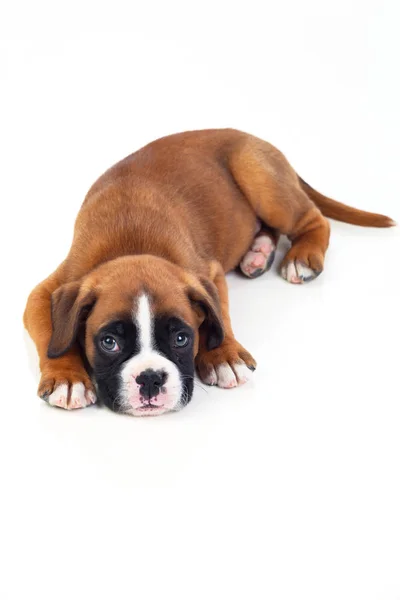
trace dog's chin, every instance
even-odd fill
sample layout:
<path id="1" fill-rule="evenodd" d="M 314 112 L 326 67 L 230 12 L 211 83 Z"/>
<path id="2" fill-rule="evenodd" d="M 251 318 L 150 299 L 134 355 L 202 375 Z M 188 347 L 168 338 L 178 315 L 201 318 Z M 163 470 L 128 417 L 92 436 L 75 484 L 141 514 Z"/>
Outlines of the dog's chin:
<path id="1" fill-rule="evenodd" d="M 156 397 L 149 400 L 140 399 L 137 395 L 133 397 L 121 401 L 113 408 L 118 410 L 117 411 L 127 415 L 138 417 L 157 416 L 170 412 L 176 412 L 181 410 L 190 400 L 189 393 L 185 389 L 185 392 L 182 391 L 181 395 L 177 397 L 174 393 L 172 397 L 167 392 L 161 393 Z"/>
<path id="2" fill-rule="evenodd" d="M 147 400 L 137 394 L 130 395 L 120 403 L 120 411 L 126 414 L 137 417 L 148 416 L 158 416 L 170 412 L 176 412 L 182 409 L 187 404 L 190 399 L 187 391 L 180 386 L 180 390 L 177 394 L 175 389 L 172 392 L 168 390 L 168 387 L 157 395 L 157 396 Z"/>
<path id="3" fill-rule="evenodd" d="M 177 412 L 183 409 L 190 401 L 191 397 L 191 393 L 186 390 L 182 391 L 181 397 L 168 398 L 167 395 L 161 394 L 156 398 L 152 398 L 149 400 L 142 400 L 137 396 L 127 397 L 120 393 L 113 396 L 106 392 L 103 386 L 98 386 L 98 398 L 110 409 L 114 412 L 126 415 L 137 417 L 159 416 L 171 412 Z"/>
<path id="4" fill-rule="evenodd" d="M 159 416 L 171 412 L 177 412 L 183 409 L 191 400 L 193 391 L 193 382 L 190 382 L 188 386 L 179 385 L 179 392 L 176 388 L 168 391 L 168 387 L 155 397 L 149 399 L 145 399 L 130 389 L 130 393 L 127 394 L 127 386 L 122 387 L 114 400 L 109 397 L 104 398 L 104 403 L 111 409 L 116 412 L 127 415 L 138 417 Z"/>
<path id="5" fill-rule="evenodd" d="M 159 406 L 145 406 L 128 408 L 123 410 L 124 414 L 137 417 L 149 417 L 159 416 L 169 412 L 173 412 L 180 409 L 178 408 L 169 408 L 161 405 Z"/>

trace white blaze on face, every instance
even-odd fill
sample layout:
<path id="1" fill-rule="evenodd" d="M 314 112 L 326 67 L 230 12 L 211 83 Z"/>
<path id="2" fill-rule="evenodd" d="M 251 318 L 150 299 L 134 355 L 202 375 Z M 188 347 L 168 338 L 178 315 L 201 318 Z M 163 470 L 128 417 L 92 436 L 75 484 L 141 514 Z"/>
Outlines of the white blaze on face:
<path id="1" fill-rule="evenodd" d="M 144 294 L 139 297 L 136 318 L 135 315 L 133 317 L 138 329 L 138 335 L 140 351 L 143 352 L 151 352 L 153 345 L 153 320 L 149 301 L 147 296 Z"/>
<path id="2" fill-rule="evenodd" d="M 138 299 L 131 316 L 137 328 L 137 336 L 138 352 L 126 362 L 121 371 L 121 387 L 119 397 L 122 409 L 127 413 L 137 416 L 158 415 L 171 410 L 178 410 L 181 406 L 182 385 L 179 371 L 175 364 L 157 351 L 154 328 L 154 320 L 148 295 L 142 294 Z M 150 398 L 145 398 L 141 392 L 141 386 L 136 380 L 145 371 L 159 373 L 165 380 L 158 394 Z"/>

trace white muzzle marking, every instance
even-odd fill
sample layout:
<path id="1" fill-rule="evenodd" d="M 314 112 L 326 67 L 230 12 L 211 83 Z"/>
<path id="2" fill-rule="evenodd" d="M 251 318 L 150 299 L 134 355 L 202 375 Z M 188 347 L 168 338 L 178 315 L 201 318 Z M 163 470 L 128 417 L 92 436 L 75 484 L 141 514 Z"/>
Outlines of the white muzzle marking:
<path id="1" fill-rule="evenodd" d="M 121 386 L 119 396 L 119 400 L 123 411 L 134 416 L 152 416 L 159 415 L 165 412 L 181 409 L 181 399 L 183 388 L 179 371 L 175 364 L 162 355 L 155 349 L 154 336 L 154 321 L 148 296 L 143 293 L 138 300 L 136 309 L 133 313 L 132 318 L 138 329 L 138 337 L 139 353 L 127 361 L 121 372 Z M 141 391 L 141 386 L 135 379 L 146 370 L 151 370 L 157 372 L 163 372 L 166 376 L 165 382 L 160 389 L 159 393 L 149 399 L 144 397 Z"/>

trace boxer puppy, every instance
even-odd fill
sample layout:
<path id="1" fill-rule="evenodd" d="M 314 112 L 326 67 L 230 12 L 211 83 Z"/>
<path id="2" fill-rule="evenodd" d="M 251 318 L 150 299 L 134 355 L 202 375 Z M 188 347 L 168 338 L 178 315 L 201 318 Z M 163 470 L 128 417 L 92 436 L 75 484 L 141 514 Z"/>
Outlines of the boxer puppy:
<path id="1" fill-rule="evenodd" d="M 37 346 L 42 374 L 38 394 L 52 405 L 68 409 L 80 408 L 95 403 L 97 397 L 113 410 L 132 415 L 158 415 L 183 408 L 192 398 L 195 367 L 203 383 L 229 388 L 245 383 L 256 366 L 255 359 L 235 340 L 229 317 L 227 288 L 224 274 L 238 266 L 247 277 L 254 279 L 272 266 L 279 234 L 287 235 L 292 244 L 280 267 L 282 277 L 295 285 L 310 281 L 321 273 L 329 240 L 329 224 L 326 217 L 363 226 L 388 227 L 395 223 L 387 217 L 351 208 L 321 195 L 300 178 L 279 151 L 266 142 L 236 130 L 209 130 L 183 133 L 159 139 L 121 161 L 101 176 L 88 193 L 76 220 L 73 242 L 67 257 L 57 270 L 33 290 L 28 300 L 23 322 Z"/>

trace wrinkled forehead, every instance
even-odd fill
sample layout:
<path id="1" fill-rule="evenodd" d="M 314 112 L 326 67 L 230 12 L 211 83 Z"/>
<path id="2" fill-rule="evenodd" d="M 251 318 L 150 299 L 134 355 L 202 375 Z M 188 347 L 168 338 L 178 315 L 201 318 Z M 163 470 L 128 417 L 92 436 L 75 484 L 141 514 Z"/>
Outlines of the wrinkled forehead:
<path id="1" fill-rule="evenodd" d="M 188 299 L 184 291 L 176 288 L 172 290 L 166 290 L 162 293 L 151 291 L 143 287 L 134 293 L 115 292 L 111 294 L 101 294 L 87 323 L 90 332 L 94 334 L 108 324 L 119 320 L 124 321 L 133 321 L 135 325 L 145 328 L 152 328 L 156 319 L 162 317 L 174 317 L 181 320 L 191 326 L 195 327 L 195 319 Z"/>

